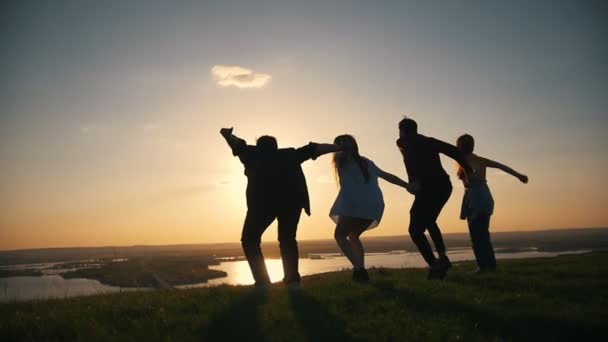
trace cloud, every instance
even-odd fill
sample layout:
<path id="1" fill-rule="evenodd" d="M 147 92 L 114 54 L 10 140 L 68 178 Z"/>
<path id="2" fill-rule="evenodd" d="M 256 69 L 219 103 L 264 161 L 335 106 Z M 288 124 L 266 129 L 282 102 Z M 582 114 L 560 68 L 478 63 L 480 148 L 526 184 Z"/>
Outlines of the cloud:
<path id="1" fill-rule="evenodd" d="M 261 88 L 270 82 L 272 75 L 259 73 L 249 69 L 237 66 L 216 65 L 211 68 L 211 73 L 217 84 L 223 87 L 234 86 L 240 88 Z"/>

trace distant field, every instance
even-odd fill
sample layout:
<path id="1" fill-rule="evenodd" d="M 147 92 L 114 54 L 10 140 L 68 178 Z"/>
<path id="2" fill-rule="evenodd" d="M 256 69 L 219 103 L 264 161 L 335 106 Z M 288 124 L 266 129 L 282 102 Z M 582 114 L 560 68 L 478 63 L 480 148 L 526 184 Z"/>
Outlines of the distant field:
<path id="1" fill-rule="evenodd" d="M 166 256 L 162 257 L 136 257 L 122 262 L 106 262 L 99 268 L 86 268 L 61 274 L 65 278 L 86 278 L 95 279 L 107 285 L 126 287 L 146 287 L 161 288 L 177 285 L 201 283 L 215 278 L 226 277 L 226 273 L 222 271 L 209 269 L 208 265 L 216 265 L 220 263 L 209 257 L 193 257 Z"/>
<path id="2" fill-rule="evenodd" d="M 164 256 L 236 257 L 244 255 L 239 241 L 231 243 L 151 246 L 93 247 L 55 248 L 8 251 L 0 251 L 0 266 L 18 264 L 107 259 Z M 524 248 L 533 247 L 543 251 L 594 250 L 592 251 L 608 250 L 608 228 L 579 228 L 577 229 L 566 229 L 522 232 L 492 232 L 493 243 L 496 248 Z M 395 250 L 417 251 L 416 247 L 412 243 L 404 227 L 403 235 L 380 237 L 363 237 L 366 252 L 387 252 Z M 305 257 L 310 253 L 335 253 L 340 251 L 335 242 L 329 235 L 327 240 L 299 240 L 300 256 Z M 468 233 L 448 233 L 443 235 L 448 248 L 470 248 L 470 239 Z M 266 257 L 279 258 L 280 254 L 277 242 L 263 242 L 263 249 Z"/>
<path id="3" fill-rule="evenodd" d="M 277 284 L 266 294 L 255 293 L 248 287 L 221 286 L 216 288 L 181 290 L 159 290 L 66 299 L 0 304 L 0 341 L 74 340 L 79 341 L 115 340 L 152 341 L 414 341 L 439 340 L 468 341 L 595 341 L 608 340 L 606 325 L 608 321 L 608 253 L 592 253 L 553 258 L 501 261 L 499 273 L 479 276 L 468 274 L 474 268 L 471 263 L 457 265 L 445 281 L 426 281 L 424 269 L 377 269 L 371 271 L 371 284 L 357 284 L 350 281 L 350 272 L 338 272 L 311 276 L 303 278 L 303 291 L 291 295 L 281 284 Z"/>

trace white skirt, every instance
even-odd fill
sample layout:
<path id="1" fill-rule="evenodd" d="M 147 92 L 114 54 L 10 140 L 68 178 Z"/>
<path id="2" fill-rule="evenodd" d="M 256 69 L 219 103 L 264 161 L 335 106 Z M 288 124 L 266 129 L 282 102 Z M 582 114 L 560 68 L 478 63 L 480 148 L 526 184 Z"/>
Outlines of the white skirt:
<path id="1" fill-rule="evenodd" d="M 337 224 L 342 216 L 359 218 L 372 220 L 371 224 L 365 229 L 369 230 L 378 226 L 383 216 L 384 206 L 383 195 L 379 188 L 373 189 L 371 192 L 369 185 L 358 189 L 353 189 L 349 190 L 342 187 L 330 211 L 329 217 Z M 362 191 L 364 189 L 367 191 Z"/>

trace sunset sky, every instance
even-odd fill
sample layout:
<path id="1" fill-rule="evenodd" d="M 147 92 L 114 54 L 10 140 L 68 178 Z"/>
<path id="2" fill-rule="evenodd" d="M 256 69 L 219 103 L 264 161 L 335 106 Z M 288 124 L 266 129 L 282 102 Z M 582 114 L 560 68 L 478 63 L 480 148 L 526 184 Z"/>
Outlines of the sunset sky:
<path id="1" fill-rule="evenodd" d="M 79 0 L 31 1 L 2 1 L 0 77 L 0 249 L 80 246 L 238 242 L 246 210 L 244 170 L 218 133 L 221 127 L 235 127 L 234 133 L 251 142 L 264 133 L 276 136 L 281 147 L 304 145 L 310 141 L 331 142 L 337 134 L 352 133 L 358 140 L 361 152 L 385 170 L 406 178 L 405 169 L 396 144 L 398 122 L 405 114 L 417 120 L 420 132 L 454 143 L 459 134 L 470 133 L 477 139 L 476 153 L 504 163 L 531 177 L 528 186 L 500 172 L 490 171 L 488 179 L 496 202 L 492 231 L 608 226 L 608 93 L 608 5 L 603 1 L 160 1 Z M 298 239 L 332 239 L 334 224 L 327 215 L 337 192 L 329 155 L 304 164 L 312 202 L 312 217 L 302 216 Z M 403 190 L 383 182 L 386 208 L 382 223 L 367 236 L 406 235 L 412 196 Z M 457 219 L 463 187 L 456 179 L 454 162 L 442 159 L 456 189 L 438 222 L 444 232 L 467 232 L 466 223 Z M 265 235 L 266 240 L 277 239 L 274 224 Z"/>

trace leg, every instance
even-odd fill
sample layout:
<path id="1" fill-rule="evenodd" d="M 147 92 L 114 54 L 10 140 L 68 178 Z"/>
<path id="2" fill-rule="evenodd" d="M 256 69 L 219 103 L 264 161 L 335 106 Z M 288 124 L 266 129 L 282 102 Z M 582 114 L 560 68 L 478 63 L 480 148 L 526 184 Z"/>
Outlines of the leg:
<path id="1" fill-rule="evenodd" d="M 445 257 L 446 255 L 446 249 L 440 229 L 436 222 L 433 222 L 433 223 L 429 225 L 428 230 L 430 236 L 435 246 L 435 249 L 440 257 Z"/>
<path id="2" fill-rule="evenodd" d="M 408 231 L 413 242 L 414 242 L 422 256 L 429 266 L 430 268 L 435 264 L 436 258 L 428 241 L 424 233 L 430 222 L 426 217 L 428 216 L 428 206 L 424 198 L 419 195 L 417 195 L 410 211 L 410 222 Z"/>
<path id="3" fill-rule="evenodd" d="M 348 259 L 354 267 L 355 263 L 354 262 L 352 246 L 347 238 L 351 230 L 350 221 L 348 217 L 340 217 L 335 229 L 334 237 L 340 249 L 343 253 Z"/>
<path id="4" fill-rule="evenodd" d="M 427 228 L 430 236 L 433 241 L 436 250 L 440 258 L 446 258 L 446 249 L 442 235 L 439 227 L 436 222 L 443 208 L 449 199 L 451 195 L 452 189 L 451 185 L 437 191 L 437 193 L 432 195 L 433 197 L 430 206 L 430 218 L 432 222 Z"/>
<path id="5" fill-rule="evenodd" d="M 272 222 L 276 218 L 267 211 L 261 210 L 248 210 L 243 229 L 241 240 L 243 249 L 253 275 L 256 285 L 261 286 L 271 283 L 267 271 L 262 252 L 260 247 L 261 237 L 263 233 Z"/>
<path id="6" fill-rule="evenodd" d="M 352 262 L 355 270 L 360 270 L 365 269 L 364 264 L 364 249 L 360 240 L 360 236 L 369 226 L 372 220 L 366 219 L 354 219 L 353 222 L 352 229 L 348 236 L 348 240 L 351 246 L 352 254 Z"/>
<path id="7" fill-rule="evenodd" d="M 490 216 L 486 214 L 476 214 L 471 220 L 471 236 L 475 235 L 475 240 L 473 243 L 478 265 L 481 270 L 494 270 L 496 267 L 496 262 L 492 245 L 489 233 L 489 226 Z"/>
<path id="8" fill-rule="evenodd" d="M 472 248 L 478 268 L 480 270 L 484 269 L 483 258 L 481 251 L 481 243 L 477 228 L 474 221 L 468 216 L 467 220 L 471 241 Z"/>
<path id="9" fill-rule="evenodd" d="M 278 236 L 283 266 L 284 276 L 283 280 L 285 283 L 300 282 L 300 276 L 298 268 L 299 255 L 296 237 L 296 233 L 301 213 L 301 208 L 296 209 L 284 210 L 278 215 Z"/>

